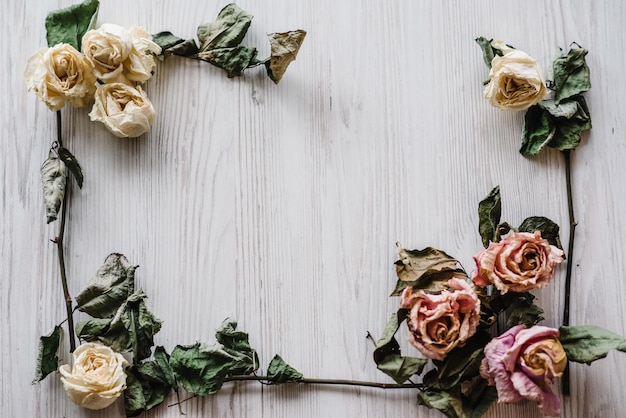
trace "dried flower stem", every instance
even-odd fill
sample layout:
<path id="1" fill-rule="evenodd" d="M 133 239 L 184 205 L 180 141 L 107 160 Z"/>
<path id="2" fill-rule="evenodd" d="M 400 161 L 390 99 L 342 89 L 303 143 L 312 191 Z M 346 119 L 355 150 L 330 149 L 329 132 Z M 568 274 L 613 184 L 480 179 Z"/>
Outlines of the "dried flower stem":
<path id="1" fill-rule="evenodd" d="M 66 307 L 67 317 L 70 348 L 70 352 L 74 352 L 76 346 L 75 339 L 73 315 L 72 298 L 68 288 L 63 245 L 64 241 L 65 229 L 67 213 L 67 209 L 69 190 L 69 182 L 66 182 L 63 200 L 62 202 L 60 226 L 59 227 L 59 232 L 54 241 L 57 246 L 58 259 L 62 286 Z M 56 111 L 57 129 L 57 142 L 59 147 L 63 147 L 62 136 L 62 126 L 61 111 Z"/>
<path id="2" fill-rule="evenodd" d="M 574 215 L 571 178 L 571 159 L 570 150 L 564 150 L 563 153 L 565 161 L 565 166 L 566 184 L 568 208 L 569 222 L 570 227 L 569 231 L 566 274 L 565 283 L 565 297 L 563 315 L 563 325 L 567 327 L 570 323 L 570 304 L 571 282 L 573 263 L 573 256 L 575 236 L 575 231 L 577 224 Z M 562 377 L 562 392 L 564 396 L 569 396 L 570 392 L 569 365 L 565 370 Z"/>

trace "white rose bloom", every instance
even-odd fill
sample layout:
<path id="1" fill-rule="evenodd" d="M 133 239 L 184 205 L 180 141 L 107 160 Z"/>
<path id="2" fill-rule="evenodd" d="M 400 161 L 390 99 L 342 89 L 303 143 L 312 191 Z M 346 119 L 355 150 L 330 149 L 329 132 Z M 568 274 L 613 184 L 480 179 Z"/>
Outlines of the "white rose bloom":
<path id="1" fill-rule="evenodd" d="M 541 101 L 548 93 L 541 70 L 536 60 L 524 52 L 507 47 L 500 41 L 495 41 L 494 47 L 503 50 L 504 56 L 495 56 L 491 62 L 490 81 L 484 89 L 484 96 L 489 100 L 490 104 L 504 110 L 525 110 Z"/>
<path id="2" fill-rule="evenodd" d="M 121 354 L 115 352 L 107 346 L 99 343 L 85 343 L 77 348 L 73 354 L 73 366 L 70 372 L 70 365 L 61 365 L 59 370 L 64 388 L 73 402 L 83 407 L 94 410 L 102 409 L 112 404 L 122 393 L 126 387 L 126 376 L 124 368 L 128 363 Z"/>
<path id="3" fill-rule="evenodd" d="M 102 122 L 110 132 L 119 137 L 137 137 L 147 132 L 154 120 L 155 116 L 155 111 L 145 92 L 138 85 L 136 88 L 122 83 L 111 83 L 99 86 L 96 92 L 94 105 L 89 115 L 91 120 Z"/>
<path id="4" fill-rule="evenodd" d="M 51 48 L 44 48 L 39 50 L 28 59 L 24 73 L 24 78 L 29 91 L 34 91 L 38 97 L 53 111 L 61 110 L 68 100 L 73 107 L 83 107 L 91 100 L 96 89 L 96 80 L 91 63 L 79 52 L 69 44 L 59 44 Z"/>
<path id="5" fill-rule="evenodd" d="M 84 36 L 82 42 L 82 48 L 88 60 L 93 64 L 97 78 L 105 83 L 120 82 L 128 84 L 132 82 L 143 83 L 149 79 L 156 65 L 154 55 L 161 53 L 161 48 L 151 40 L 151 35 L 142 28 L 133 27 L 128 30 L 120 26 L 112 24 L 104 24 L 98 29 L 88 31 Z"/>

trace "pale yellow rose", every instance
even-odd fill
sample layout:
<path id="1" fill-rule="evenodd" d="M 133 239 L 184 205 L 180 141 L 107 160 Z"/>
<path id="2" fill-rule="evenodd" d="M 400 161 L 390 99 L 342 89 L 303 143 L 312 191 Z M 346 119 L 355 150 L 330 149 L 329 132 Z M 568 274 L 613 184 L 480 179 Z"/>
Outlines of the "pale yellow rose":
<path id="1" fill-rule="evenodd" d="M 53 111 L 61 110 L 68 100 L 73 107 L 83 107 L 91 100 L 96 89 L 96 80 L 91 63 L 79 52 L 69 44 L 59 44 L 51 48 L 44 48 L 39 50 L 28 59 L 24 74 L 24 78 L 29 91 L 34 91 L 38 97 Z"/>
<path id="2" fill-rule="evenodd" d="M 91 120 L 101 122 L 105 125 L 110 132 L 119 137 L 137 137 L 147 132 L 154 120 L 155 116 L 155 111 L 145 92 L 139 86 L 135 87 L 121 83 L 111 83 L 98 86 L 95 96 L 95 103 L 89 115 Z"/>
<path id="3" fill-rule="evenodd" d="M 126 387 L 126 375 L 124 369 L 128 364 L 124 357 L 107 346 L 99 343 L 85 343 L 77 348 L 73 354 L 73 365 L 71 371 L 69 365 L 61 365 L 59 370 L 64 388 L 73 402 L 83 407 L 94 410 L 102 409 L 112 404 L 122 393 Z"/>
<path id="4" fill-rule="evenodd" d="M 114 82 L 131 83 L 143 83 L 150 78 L 156 65 L 154 54 L 160 54 L 161 48 L 151 40 L 151 35 L 143 29 L 138 27 L 132 27 L 128 29 L 112 24 L 104 24 L 98 29 L 88 31 L 84 36 L 82 42 L 82 48 L 87 58 L 93 65 L 98 79 L 106 83 Z"/>
<path id="5" fill-rule="evenodd" d="M 491 45 L 503 52 L 504 56 L 495 56 L 491 62 L 490 79 L 484 90 L 484 95 L 493 106 L 506 110 L 525 110 L 543 100 L 548 93 L 541 69 L 536 61 L 525 52 L 511 48 L 501 41 L 493 41 Z"/>

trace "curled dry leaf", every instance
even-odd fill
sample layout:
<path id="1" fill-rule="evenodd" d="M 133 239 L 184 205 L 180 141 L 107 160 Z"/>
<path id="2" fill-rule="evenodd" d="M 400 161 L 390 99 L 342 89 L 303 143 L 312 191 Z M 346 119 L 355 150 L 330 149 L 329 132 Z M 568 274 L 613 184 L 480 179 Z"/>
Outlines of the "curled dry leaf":
<path id="1" fill-rule="evenodd" d="M 43 164 L 41 168 L 41 172 L 44 200 L 46 208 L 47 224 L 56 220 L 64 197 L 65 192 L 66 180 L 68 175 L 68 171 L 67 167 L 63 161 L 51 153 L 49 157 Z"/>
<path id="2" fill-rule="evenodd" d="M 271 47 L 271 55 L 269 60 L 265 63 L 268 75 L 276 84 L 280 81 L 290 63 L 295 60 L 301 45 L 306 35 L 306 31 L 302 30 L 289 31 L 289 32 L 268 34 L 268 36 Z"/>

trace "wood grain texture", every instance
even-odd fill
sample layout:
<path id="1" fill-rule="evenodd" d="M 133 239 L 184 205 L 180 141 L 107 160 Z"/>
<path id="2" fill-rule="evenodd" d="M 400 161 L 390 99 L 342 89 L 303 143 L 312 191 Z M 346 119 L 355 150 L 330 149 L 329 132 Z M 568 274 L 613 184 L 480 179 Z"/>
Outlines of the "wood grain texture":
<path id="1" fill-rule="evenodd" d="M 522 115 L 497 111 L 483 99 L 481 83 L 488 75 L 474 38 L 481 35 L 503 39 L 536 57 L 546 68 L 559 48 L 576 41 L 588 49 L 593 88 L 586 96 L 593 116 L 593 130 L 573 155 L 574 199 L 578 223 L 573 283 L 572 324 L 598 324 L 625 336 L 625 225 L 626 143 L 623 76 L 626 9 L 620 2 L 569 1 L 329 1 L 245 0 L 237 4 L 256 16 L 244 43 L 258 46 L 262 57 L 269 53 L 265 33 L 301 28 L 309 31 L 298 58 L 277 87 L 258 68 L 235 80 L 207 64 L 173 58 L 160 64 L 146 89 L 158 113 L 152 131 L 138 140 L 115 139 L 101 125 L 88 122 L 88 109 L 63 110 L 64 137 L 84 168 L 84 189 L 73 188 L 67 236 L 68 271 L 71 292 L 76 295 L 110 252 L 122 252 L 139 267 L 138 284 L 149 296 L 148 305 L 165 323 L 155 342 L 170 350 L 177 344 L 212 341 L 215 329 L 227 315 L 238 318 L 265 365 L 276 352 L 309 377 L 388 381 L 371 362 L 373 347 L 365 337 L 367 331 L 379 336 L 389 315 L 397 309 L 398 299 L 387 297 L 394 284 L 395 241 L 413 249 L 433 245 L 460 259 L 468 271 L 472 269 L 472 255 L 481 249 L 475 205 L 497 183 L 502 187 L 503 217 L 517 225 L 528 215 L 545 215 L 562 225 L 562 238 L 568 234 L 563 159 L 551 149 L 534 159 L 523 159 L 517 152 Z M 4 417 L 123 417 L 122 403 L 101 412 L 88 412 L 70 403 L 56 377 L 32 386 L 38 338 L 65 317 L 52 239 L 57 226 L 46 226 L 38 172 L 55 132 L 55 115 L 26 90 L 21 76 L 27 56 L 45 45 L 44 18 L 49 11 L 72 4 L 71 0 L 14 0 L 3 5 L 0 17 L 3 45 L 0 112 L 3 193 L 0 208 L 0 345 L 0 415 Z M 348 388 L 306 387 L 269 387 L 249 383 L 227 385 L 219 395 L 184 403 L 187 416 L 240 417 L 440 417 L 440 413 L 415 406 L 415 393 Z M 626 355 L 613 353 L 592 367 L 572 365 L 572 396 L 563 400 L 563 417 L 618 417 L 626 410 Z M 98 22 L 145 26 L 152 33 L 168 29 L 182 37 L 194 37 L 196 25 L 213 19 L 224 4 L 214 1 L 102 0 Z M 551 286 L 536 293 L 546 313 L 546 325 L 557 326 L 561 319 L 564 266 Z M 534 404 L 493 405 L 488 417 L 540 417 Z M 179 417 L 178 409 L 161 406 L 146 417 Z"/>

